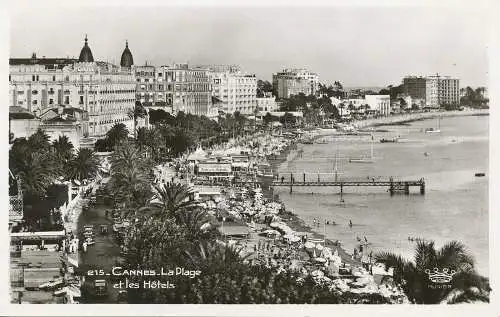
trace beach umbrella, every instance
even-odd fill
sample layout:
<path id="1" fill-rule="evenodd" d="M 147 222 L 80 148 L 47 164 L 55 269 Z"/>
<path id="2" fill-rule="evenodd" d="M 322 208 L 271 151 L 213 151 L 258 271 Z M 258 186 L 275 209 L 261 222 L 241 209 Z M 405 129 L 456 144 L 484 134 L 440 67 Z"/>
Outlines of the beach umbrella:
<path id="1" fill-rule="evenodd" d="M 305 248 L 308 249 L 312 249 L 316 246 L 311 242 L 306 242 L 304 245 Z"/>

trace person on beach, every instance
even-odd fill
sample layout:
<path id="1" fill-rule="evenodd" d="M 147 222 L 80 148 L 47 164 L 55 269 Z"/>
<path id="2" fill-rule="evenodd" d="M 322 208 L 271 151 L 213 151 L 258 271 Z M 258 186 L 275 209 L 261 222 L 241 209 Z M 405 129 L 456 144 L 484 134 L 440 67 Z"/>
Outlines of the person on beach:
<path id="1" fill-rule="evenodd" d="M 349 220 L 349 227 L 351 227 L 352 229 L 353 224 L 351 220 Z"/>

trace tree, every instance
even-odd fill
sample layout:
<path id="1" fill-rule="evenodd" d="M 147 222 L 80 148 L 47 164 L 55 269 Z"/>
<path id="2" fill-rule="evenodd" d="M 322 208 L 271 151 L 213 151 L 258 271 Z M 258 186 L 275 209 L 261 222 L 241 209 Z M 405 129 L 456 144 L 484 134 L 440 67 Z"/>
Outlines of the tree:
<path id="1" fill-rule="evenodd" d="M 264 97 L 265 93 L 268 93 L 273 91 L 273 87 L 271 83 L 267 81 L 258 80 L 257 83 L 257 97 Z"/>
<path id="2" fill-rule="evenodd" d="M 61 134 L 57 140 L 52 141 L 52 147 L 54 151 L 55 158 L 55 162 L 58 168 L 62 173 L 66 171 L 69 167 L 70 160 L 72 159 L 74 149 L 73 145 L 69 140 L 67 136 Z"/>
<path id="3" fill-rule="evenodd" d="M 110 145 L 113 147 L 117 146 L 124 141 L 127 140 L 129 132 L 125 124 L 121 123 L 117 123 L 106 133 L 106 137 L 108 140 Z"/>
<path id="4" fill-rule="evenodd" d="M 134 139 L 136 135 L 137 123 L 138 118 L 143 118 L 147 116 L 147 112 L 143 105 L 142 105 L 140 101 L 136 101 L 134 109 L 130 111 L 129 112 L 128 114 L 130 118 L 132 118 L 134 122 L 134 128 L 133 126 L 134 132 Z"/>
<path id="5" fill-rule="evenodd" d="M 14 175 L 18 176 L 21 180 L 26 201 L 30 201 L 30 198 L 43 198 L 48 187 L 58 176 L 58 171 L 54 163 L 54 155 L 49 151 L 50 145 L 48 141 L 48 136 L 40 130 L 28 139 L 22 138 L 15 139 L 9 152 L 9 168 Z"/>
<path id="6" fill-rule="evenodd" d="M 295 124 L 296 120 L 294 115 L 288 112 L 287 112 L 280 118 L 280 122 L 286 126 L 287 127 L 293 126 Z"/>
<path id="7" fill-rule="evenodd" d="M 149 183 L 148 177 L 151 170 L 151 162 L 144 157 L 144 153 L 139 150 L 132 142 L 126 142 L 119 145 L 111 157 L 111 172 L 112 176 L 110 181 L 111 191 L 119 201 L 125 204 L 126 211 L 143 206 L 148 202 L 151 196 L 151 187 Z"/>
<path id="8" fill-rule="evenodd" d="M 418 240 L 415 250 L 414 262 L 408 261 L 402 257 L 389 252 L 381 252 L 375 255 L 376 262 L 384 263 L 386 267 L 394 267 L 394 278 L 397 283 L 401 283 L 406 294 L 412 302 L 422 304 L 433 304 L 443 302 L 447 302 L 454 303 L 459 301 L 463 302 L 478 301 L 489 301 L 489 293 L 490 289 L 488 281 L 485 277 L 480 276 L 475 269 L 475 262 L 462 243 L 455 241 L 449 242 L 439 249 L 436 249 L 433 241 L 428 241 Z M 434 268 L 440 270 L 447 269 L 450 273 L 452 270 L 456 272 L 453 276 L 448 288 L 434 287 L 436 286 L 429 278 L 428 272 L 433 272 Z"/>
<path id="9" fill-rule="evenodd" d="M 268 112 L 263 118 L 263 120 L 265 124 L 269 124 L 271 122 L 275 121 L 279 121 L 279 118 L 275 116 L 271 115 L 272 114 Z"/>
<path id="10" fill-rule="evenodd" d="M 338 107 L 340 110 L 340 115 L 342 118 L 343 114 L 343 111 L 346 107 L 344 103 L 340 103 L 338 106 Z"/>
<path id="11" fill-rule="evenodd" d="M 74 145 L 70 142 L 68 137 L 64 135 L 60 135 L 58 139 L 53 141 L 52 145 L 57 156 L 63 158 L 64 160 L 68 160 L 72 157 L 74 149 Z"/>
<path id="12" fill-rule="evenodd" d="M 94 152 L 90 149 L 83 148 L 78 150 L 75 157 L 70 163 L 69 168 L 68 175 L 70 179 L 76 179 L 80 181 L 87 179 L 91 179 L 95 177 L 98 173 L 99 166 L 99 162 Z"/>
<path id="13" fill-rule="evenodd" d="M 170 217 L 176 220 L 178 224 L 182 222 L 182 214 L 191 212 L 197 207 L 197 202 L 191 198 L 191 191 L 187 185 L 175 183 L 166 185 L 162 184 L 154 186 L 154 191 L 153 202 L 151 206 L 156 208 L 155 215 L 160 217 L 160 219 L 164 217 Z"/>
<path id="14" fill-rule="evenodd" d="M 167 112 L 161 109 L 157 109 L 159 110 L 150 110 L 149 113 L 149 123 L 153 125 L 162 124 L 160 123 L 171 125 L 175 125 L 176 121 L 176 118 Z"/>

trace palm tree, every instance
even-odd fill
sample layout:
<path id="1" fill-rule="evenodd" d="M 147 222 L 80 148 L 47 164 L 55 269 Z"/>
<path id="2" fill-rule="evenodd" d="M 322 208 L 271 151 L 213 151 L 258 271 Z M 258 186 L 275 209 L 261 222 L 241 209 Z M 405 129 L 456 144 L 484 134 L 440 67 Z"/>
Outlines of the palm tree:
<path id="1" fill-rule="evenodd" d="M 129 132 L 126 127 L 125 124 L 121 123 L 116 123 L 106 134 L 106 138 L 108 139 L 110 143 L 113 147 L 118 145 L 127 139 Z"/>
<path id="2" fill-rule="evenodd" d="M 76 179 L 80 180 L 87 179 L 92 179 L 98 174 L 99 162 L 95 154 L 91 149 L 87 149 L 83 148 L 78 150 L 75 157 L 70 163 L 68 175 L 70 179 Z"/>
<path id="3" fill-rule="evenodd" d="M 44 197 L 47 189 L 55 180 L 57 176 L 57 170 L 47 153 L 32 153 L 29 157 L 25 158 L 26 161 L 23 169 L 18 172 L 18 174 L 22 182 L 23 190 L 26 197 L 36 197 L 40 198 Z"/>
<path id="4" fill-rule="evenodd" d="M 133 119 L 134 123 L 134 128 L 133 126 L 134 132 L 134 138 L 136 137 L 137 121 L 138 118 L 144 118 L 147 114 L 147 112 L 144 107 L 141 103 L 140 101 L 136 101 L 135 106 L 133 110 L 130 110 L 128 114 L 129 118 Z"/>
<path id="5" fill-rule="evenodd" d="M 154 186 L 155 191 L 153 199 L 154 202 L 150 204 L 157 209 L 155 215 L 171 217 L 175 218 L 178 223 L 182 222 L 183 217 L 182 213 L 192 212 L 197 205 L 196 201 L 190 199 L 191 191 L 187 185 L 175 183 L 166 185 L 163 184 Z"/>
<path id="6" fill-rule="evenodd" d="M 481 276 L 476 272 L 474 259 L 468 252 L 462 243 L 455 241 L 449 242 L 439 249 L 436 249 L 433 241 L 418 240 L 415 251 L 414 262 L 408 261 L 402 257 L 389 252 L 382 252 L 375 255 L 375 260 L 385 264 L 385 267 L 394 267 L 394 280 L 402 284 L 405 292 L 409 299 L 415 303 L 428 304 L 445 302 L 449 303 L 477 301 L 488 301 L 490 288 L 487 278 Z M 432 272 L 436 268 L 440 271 L 445 270 L 457 272 L 453 275 L 448 288 L 440 288 L 440 284 L 436 284 L 429 279 L 429 272 Z"/>
<path id="7" fill-rule="evenodd" d="M 44 131 L 39 128 L 37 131 L 28 138 L 28 142 L 32 148 L 37 150 L 38 152 L 43 151 L 48 151 L 50 148 L 50 138 Z"/>
<path id="8" fill-rule="evenodd" d="M 64 173 L 69 167 L 68 165 L 73 156 L 73 149 L 74 151 L 73 145 L 69 140 L 67 136 L 61 134 L 57 140 L 52 141 L 52 147 L 54 151 L 54 157 L 57 165 L 61 173 Z"/>
<path id="9" fill-rule="evenodd" d="M 53 155 L 48 151 L 42 149 L 49 148 L 48 137 L 40 130 L 27 140 L 24 138 L 15 139 L 9 152 L 9 168 L 13 174 L 19 176 L 23 185 L 23 190 L 27 197 L 44 197 L 47 187 L 57 178 L 57 170 L 55 167 Z"/>
<path id="10" fill-rule="evenodd" d="M 60 135 L 58 139 L 53 141 L 52 145 L 58 157 L 60 157 L 64 159 L 64 160 L 68 160 L 72 157 L 74 148 L 72 143 L 70 142 L 68 137 L 65 135 Z"/>
<path id="11" fill-rule="evenodd" d="M 150 185 L 148 180 L 149 162 L 146 160 L 142 151 L 132 143 L 126 142 L 118 147 L 113 154 L 111 161 L 111 173 L 112 175 L 110 183 L 113 192 L 117 198 L 120 198 L 127 208 L 135 208 L 144 205 L 150 199 L 149 190 Z"/>
<path id="12" fill-rule="evenodd" d="M 343 114 L 343 110 L 346 106 L 342 103 L 341 102 L 338 106 L 338 108 L 340 108 L 341 112 L 340 110 L 340 115 L 342 118 Z"/>
<path id="13" fill-rule="evenodd" d="M 148 129 L 145 127 L 141 127 L 137 129 L 136 134 L 136 141 L 138 146 L 141 151 L 147 145 L 149 136 Z"/>

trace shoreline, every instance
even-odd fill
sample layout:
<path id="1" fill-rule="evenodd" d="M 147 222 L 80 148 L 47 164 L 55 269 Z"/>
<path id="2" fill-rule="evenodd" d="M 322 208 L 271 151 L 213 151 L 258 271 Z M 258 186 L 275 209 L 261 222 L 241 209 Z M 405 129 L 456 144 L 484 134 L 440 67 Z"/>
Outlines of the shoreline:
<path id="1" fill-rule="evenodd" d="M 374 127 L 386 125 L 395 125 L 403 123 L 407 123 L 441 117 L 473 116 L 485 116 L 489 115 L 489 109 L 475 109 L 471 110 L 467 110 L 459 111 L 457 110 L 451 111 L 429 112 L 398 115 L 388 117 L 355 121 L 351 124 L 355 127 L 358 128 Z"/>
<path id="2" fill-rule="evenodd" d="M 357 129 L 371 127 L 375 127 L 387 125 L 395 125 L 431 119 L 438 117 L 476 116 L 485 116 L 489 115 L 489 109 L 484 110 L 460 111 L 437 112 L 420 113 L 366 120 L 354 122 L 353 124 Z M 286 204 L 280 199 L 278 194 L 274 195 L 274 190 L 271 194 L 275 196 L 272 198 L 285 206 L 284 218 L 283 220 L 289 227 L 298 232 L 308 232 L 315 239 L 325 239 L 324 245 L 330 247 L 333 251 L 336 249 L 344 262 L 361 266 L 361 262 L 353 259 L 351 254 L 342 247 L 342 241 L 337 239 L 336 243 L 322 234 L 317 232 L 301 218 L 295 213 L 286 208 Z M 289 161 L 289 155 L 296 147 L 300 140 L 293 140 L 291 144 L 279 155 L 285 158 L 276 160 L 271 163 L 273 170 L 277 170 L 279 166 Z M 338 133 L 336 129 L 321 129 L 319 134 L 312 137 L 314 139 Z M 262 188 L 267 183 L 261 181 L 260 184 Z M 264 192 L 269 191 L 264 189 Z"/>
<path id="3" fill-rule="evenodd" d="M 296 232 L 306 232 L 310 234 L 310 238 L 324 240 L 324 246 L 330 248 L 334 253 L 336 249 L 343 263 L 347 263 L 354 267 L 355 266 L 361 267 L 363 263 L 352 258 L 352 254 L 350 253 L 342 247 L 342 241 L 336 238 L 336 243 L 322 234 L 314 231 L 314 228 L 307 224 L 305 220 L 292 211 L 287 208 L 285 203 L 280 199 L 279 194 L 274 194 L 274 190 L 268 189 L 269 184 L 265 181 L 260 180 L 259 183 L 263 191 L 264 195 L 280 203 L 285 207 L 285 211 L 280 216 L 283 222 L 287 224 L 290 228 Z M 288 161 L 288 155 L 297 147 L 297 141 L 295 141 L 283 151 L 280 156 L 285 157 L 282 159 L 274 160 L 271 164 L 274 170 L 280 165 Z"/>

